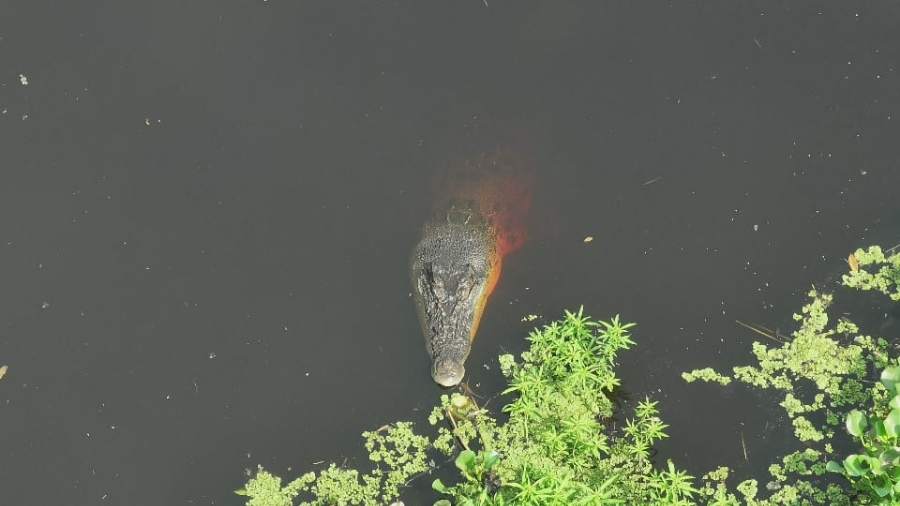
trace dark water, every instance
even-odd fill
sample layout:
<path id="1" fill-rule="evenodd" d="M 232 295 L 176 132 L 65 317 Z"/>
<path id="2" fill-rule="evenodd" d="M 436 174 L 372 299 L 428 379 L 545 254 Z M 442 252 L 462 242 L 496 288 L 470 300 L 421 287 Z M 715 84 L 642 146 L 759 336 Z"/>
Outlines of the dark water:
<path id="1" fill-rule="evenodd" d="M 735 324 L 735 319 L 785 328 L 808 288 L 839 271 L 848 252 L 860 245 L 900 238 L 900 149 L 899 8 L 893 2 L 503 2 L 319 2 L 274 0 L 173 2 L 0 0 L 0 362 L 10 367 L 0 386 L 0 492 L 3 505 L 120 505 L 240 504 L 232 492 L 257 463 L 291 476 L 319 461 L 360 462 L 360 432 L 397 419 L 422 420 L 440 392 L 432 383 L 407 284 L 407 257 L 431 203 L 428 190 L 436 169 L 494 142 L 494 124 L 529 126 L 538 163 L 530 243 L 508 260 L 468 364 L 470 382 L 488 395 L 500 385 L 495 355 L 523 349 L 524 313 L 552 317 L 582 304 L 590 314 L 638 321 L 637 348 L 621 357 L 627 395 L 658 397 L 672 437 L 659 451 L 696 473 L 722 463 L 744 472 L 764 470 L 787 431 L 771 401 L 744 390 L 682 384 L 680 371 L 709 364 L 724 368 L 747 361 L 753 335 Z"/>

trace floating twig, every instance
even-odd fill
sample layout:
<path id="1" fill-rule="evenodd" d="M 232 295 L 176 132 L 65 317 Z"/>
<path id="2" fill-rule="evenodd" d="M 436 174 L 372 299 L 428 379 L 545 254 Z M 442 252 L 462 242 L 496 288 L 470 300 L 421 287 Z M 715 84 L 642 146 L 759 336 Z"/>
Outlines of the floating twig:
<path id="1" fill-rule="evenodd" d="M 743 455 L 746 462 L 749 462 L 748 453 L 743 433 L 741 430 L 740 435 L 743 452 Z"/>
<path id="2" fill-rule="evenodd" d="M 785 343 L 785 340 L 781 339 L 776 330 L 775 332 L 760 325 L 755 326 L 750 324 L 745 323 L 739 320 L 735 320 L 736 323 L 748 329 L 772 340 L 781 343 Z"/>

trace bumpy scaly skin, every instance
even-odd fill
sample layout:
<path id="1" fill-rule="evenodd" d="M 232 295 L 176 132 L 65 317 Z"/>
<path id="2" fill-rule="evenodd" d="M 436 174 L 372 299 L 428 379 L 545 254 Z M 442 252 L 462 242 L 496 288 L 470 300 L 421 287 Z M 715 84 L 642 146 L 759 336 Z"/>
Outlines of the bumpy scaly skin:
<path id="1" fill-rule="evenodd" d="M 484 305 L 498 273 L 499 261 L 497 256 L 495 231 L 481 216 L 475 204 L 455 202 L 425 226 L 421 240 L 414 249 L 410 263 L 410 271 L 415 299 L 428 353 L 432 362 L 432 376 L 437 383 L 447 387 L 457 385 L 465 375 L 464 363 L 469 353 Z"/>

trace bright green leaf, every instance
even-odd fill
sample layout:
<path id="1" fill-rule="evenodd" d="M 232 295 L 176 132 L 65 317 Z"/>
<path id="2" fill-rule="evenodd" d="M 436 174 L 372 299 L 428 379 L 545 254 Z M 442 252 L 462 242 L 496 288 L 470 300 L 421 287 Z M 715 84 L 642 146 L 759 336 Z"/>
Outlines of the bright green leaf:
<path id="1" fill-rule="evenodd" d="M 484 468 L 489 471 L 500 461 L 500 456 L 497 452 L 491 451 L 484 455 Z"/>
<path id="2" fill-rule="evenodd" d="M 465 473 L 473 470 L 475 465 L 476 455 L 473 451 L 469 450 L 463 450 L 456 459 L 455 462 L 456 467 Z"/>
<path id="3" fill-rule="evenodd" d="M 893 394 L 897 394 L 897 383 L 900 383 L 900 366 L 892 366 L 886 368 L 882 371 L 880 379 L 883 385 Z"/>
<path id="4" fill-rule="evenodd" d="M 826 470 L 830 472 L 844 474 L 844 467 L 839 463 L 835 461 L 829 461 L 826 465 Z"/>
<path id="5" fill-rule="evenodd" d="M 867 456 L 863 455 L 851 455 L 846 458 L 843 463 L 846 472 L 849 476 L 856 477 L 863 476 L 869 472 L 871 468 L 870 463 Z"/>
<path id="6" fill-rule="evenodd" d="M 864 434 L 868 426 L 868 421 L 864 413 L 863 413 L 858 410 L 853 410 L 846 416 L 846 427 L 848 432 L 853 436 L 860 437 Z"/>
<path id="7" fill-rule="evenodd" d="M 900 436 L 900 409 L 892 409 L 884 421 L 885 428 L 887 433 L 890 437 L 896 437 Z"/>
<path id="8" fill-rule="evenodd" d="M 877 476 L 870 480 L 871 486 L 875 490 L 879 497 L 884 497 L 890 493 L 892 488 L 892 485 L 889 479 L 885 475 Z"/>
<path id="9" fill-rule="evenodd" d="M 883 466 L 892 466 L 897 464 L 900 457 L 900 451 L 890 448 L 881 452 L 878 457 Z M 900 471 L 900 469 L 897 470 Z"/>

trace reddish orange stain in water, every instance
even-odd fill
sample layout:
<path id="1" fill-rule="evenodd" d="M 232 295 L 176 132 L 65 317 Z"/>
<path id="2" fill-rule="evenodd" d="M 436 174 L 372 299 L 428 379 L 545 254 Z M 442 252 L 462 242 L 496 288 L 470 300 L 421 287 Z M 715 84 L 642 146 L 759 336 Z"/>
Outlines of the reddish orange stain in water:
<path id="1" fill-rule="evenodd" d="M 454 199 L 472 200 L 477 203 L 483 218 L 490 224 L 496 241 L 485 291 L 477 303 L 474 322 L 470 337 L 474 339 L 487 301 L 500 280 L 503 258 L 522 247 L 527 239 L 526 219 L 531 206 L 534 176 L 533 165 L 529 159 L 511 150 L 502 148 L 492 152 L 450 167 L 438 190 L 444 196 L 439 205 L 446 205 L 447 201 Z"/>

